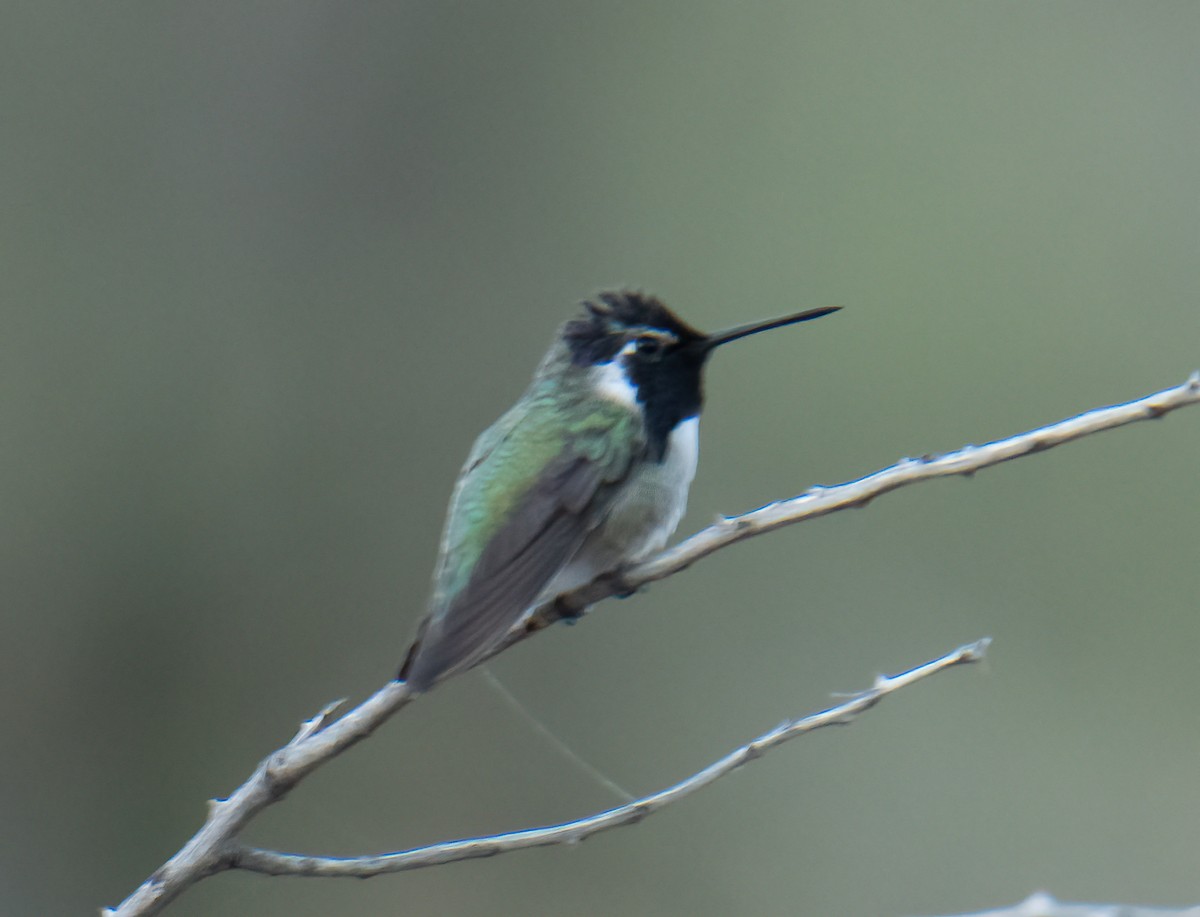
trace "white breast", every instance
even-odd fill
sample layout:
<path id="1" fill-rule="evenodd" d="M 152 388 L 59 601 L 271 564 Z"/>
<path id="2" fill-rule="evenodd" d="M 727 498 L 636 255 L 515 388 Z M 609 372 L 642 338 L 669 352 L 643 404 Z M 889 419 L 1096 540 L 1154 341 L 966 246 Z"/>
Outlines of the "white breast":
<path id="1" fill-rule="evenodd" d="M 626 539 L 626 561 L 640 560 L 660 550 L 678 526 L 685 512 L 690 485 L 696 473 L 698 454 L 698 417 L 692 417 L 677 425 L 669 435 L 666 451 L 661 463 L 644 465 L 629 483 L 626 495 L 629 499 L 618 503 L 613 512 L 613 521 Z"/>
<path id="2" fill-rule="evenodd" d="M 699 416 L 687 419 L 676 426 L 669 436 L 667 452 L 663 464 L 674 470 L 675 474 L 682 482 L 683 498 L 685 503 L 687 490 L 695 476 L 698 459 L 698 434 Z"/>
<path id="3" fill-rule="evenodd" d="M 679 423 L 669 436 L 663 462 L 642 465 L 623 486 L 622 493 L 616 498 L 604 523 L 592 532 L 579 551 L 548 585 L 536 604 L 587 583 L 597 576 L 623 565 L 645 559 L 662 549 L 684 515 L 690 485 L 695 475 L 698 456 L 698 416 Z"/>

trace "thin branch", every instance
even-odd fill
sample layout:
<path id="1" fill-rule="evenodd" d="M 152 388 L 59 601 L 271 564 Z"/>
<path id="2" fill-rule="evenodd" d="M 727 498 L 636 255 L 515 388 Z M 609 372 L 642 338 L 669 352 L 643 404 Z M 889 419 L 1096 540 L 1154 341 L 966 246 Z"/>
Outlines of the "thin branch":
<path id="1" fill-rule="evenodd" d="M 671 576 L 712 553 L 731 544 L 793 524 L 847 509 L 865 507 L 872 499 L 904 486 L 935 478 L 957 475 L 968 477 L 985 468 L 1045 450 L 1097 433 L 1145 420 L 1157 419 L 1176 409 L 1200 402 L 1200 370 L 1181 384 L 1126 403 L 1099 408 L 1033 430 L 979 446 L 969 445 L 949 453 L 904 459 L 894 465 L 854 481 L 835 486 L 815 486 L 798 496 L 772 503 L 753 511 L 722 519 L 649 560 L 613 576 L 601 578 L 540 608 L 525 626 L 527 631 L 537 630 L 564 617 L 581 613 L 590 605 L 609 596 L 631 593 L 641 586 Z"/>
<path id="2" fill-rule="evenodd" d="M 141 917 L 160 913 L 172 901 L 197 881 L 229 868 L 223 859 L 231 842 L 251 819 L 269 805 L 279 801 L 307 774 L 346 749 L 369 736 L 377 727 L 414 698 L 404 683 L 392 681 L 361 704 L 332 723 L 327 722 L 328 716 L 337 705 L 330 705 L 304 724 L 292 740 L 262 761 L 245 783 L 225 800 L 209 800 L 208 816 L 203 826 L 190 841 L 157 870 L 117 908 L 102 910 L 103 917 Z"/>
<path id="3" fill-rule="evenodd" d="M 1037 892 L 1019 904 L 1009 907 L 961 915 L 957 917 L 1200 917 L 1200 906 L 1177 908 L 1166 908 L 1108 904 L 1059 902 L 1052 896 L 1044 892 Z"/>
<path id="4" fill-rule="evenodd" d="M 815 487 L 803 494 L 739 516 L 724 518 L 654 558 L 627 571 L 619 578 L 605 577 L 538 610 L 521 630 L 513 633 L 501 651 L 565 615 L 578 614 L 590 604 L 676 573 L 726 545 L 785 526 L 848 508 L 864 506 L 875 497 L 911 483 L 948 475 L 963 475 L 1101 431 L 1156 417 L 1200 401 L 1200 373 L 1194 373 L 1185 383 L 1128 403 L 1102 408 L 1010 438 L 941 455 L 906 460 L 862 479 L 834 487 Z M 229 867 L 228 853 L 244 826 L 269 805 L 282 799 L 308 773 L 363 739 L 414 698 L 403 683 L 393 681 L 332 723 L 327 710 L 307 723 L 289 743 L 263 760 L 246 782 L 227 799 L 211 801 L 207 820 L 191 840 L 115 909 L 103 912 L 111 917 L 139 917 L 156 914 L 195 882 Z"/>
<path id="5" fill-rule="evenodd" d="M 887 695 L 954 666 L 981 661 L 991 640 L 985 638 L 896 676 L 878 676 L 872 688 L 840 704 L 801 719 L 786 721 L 673 786 L 623 805 L 580 819 L 555 825 L 436 844 L 393 853 L 350 858 L 316 857 L 243 847 L 230 851 L 229 864 L 233 867 L 274 875 L 364 878 L 540 846 L 574 844 L 604 830 L 633 824 L 706 786 L 791 739 L 826 726 L 848 724 Z"/>

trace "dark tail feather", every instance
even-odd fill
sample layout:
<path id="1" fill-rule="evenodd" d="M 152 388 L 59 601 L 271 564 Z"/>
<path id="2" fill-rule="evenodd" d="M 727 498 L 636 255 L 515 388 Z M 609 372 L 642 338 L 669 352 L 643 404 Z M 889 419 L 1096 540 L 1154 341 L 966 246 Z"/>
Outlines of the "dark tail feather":
<path id="1" fill-rule="evenodd" d="M 429 621 L 427 616 L 419 626 L 416 637 L 407 652 L 396 679 L 405 682 L 413 692 L 422 693 L 431 686 L 436 673 L 414 673 L 414 666 L 418 657 Z"/>
<path id="2" fill-rule="evenodd" d="M 493 634 L 477 626 L 477 622 L 468 621 L 466 626 L 447 633 L 444 618 L 430 617 L 421 627 L 400 671 L 399 678 L 404 681 L 414 693 L 424 693 L 448 675 L 465 671 L 477 665 L 489 656 L 499 642 Z"/>

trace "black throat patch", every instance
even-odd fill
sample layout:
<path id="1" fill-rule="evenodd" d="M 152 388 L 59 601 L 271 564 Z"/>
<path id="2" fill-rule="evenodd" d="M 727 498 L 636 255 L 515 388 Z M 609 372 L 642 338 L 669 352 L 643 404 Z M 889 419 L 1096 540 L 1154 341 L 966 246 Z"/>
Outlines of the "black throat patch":
<path id="1" fill-rule="evenodd" d="M 565 325 L 563 336 L 575 365 L 590 366 L 621 360 L 623 370 L 637 391 L 637 399 L 642 409 L 651 459 L 660 462 L 664 459 L 670 434 L 679 423 L 700 413 L 703 401 L 702 370 L 708 351 L 702 346 L 706 336 L 680 319 L 655 297 L 636 292 L 602 292 L 596 300 L 584 302 L 584 314 Z M 661 348 L 644 353 L 635 346 L 634 352 L 621 354 L 628 344 L 655 333 L 666 341 Z"/>

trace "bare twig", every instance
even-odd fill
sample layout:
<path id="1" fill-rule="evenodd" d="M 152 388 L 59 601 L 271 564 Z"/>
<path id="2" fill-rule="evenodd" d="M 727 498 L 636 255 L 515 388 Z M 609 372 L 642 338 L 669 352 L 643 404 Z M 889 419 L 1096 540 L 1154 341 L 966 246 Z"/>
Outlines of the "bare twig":
<path id="1" fill-rule="evenodd" d="M 561 824 L 448 842 L 382 855 L 346 858 L 305 856 L 245 847 L 235 848 L 228 859 L 231 866 L 269 874 L 361 878 L 487 856 L 530 847 L 577 843 L 601 831 L 638 822 L 670 804 L 688 796 L 788 740 L 825 726 L 846 724 L 891 693 L 951 667 L 982 660 L 990 641 L 985 638 L 896 676 L 878 676 L 872 688 L 840 704 L 801 719 L 787 721 L 669 788 L 594 815 Z"/>
<path id="2" fill-rule="evenodd" d="M 1175 409 L 1200 402 L 1200 370 L 1183 383 L 1127 403 L 1098 408 L 1064 420 L 979 446 L 969 445 L 949 453 L 904 459 L 896 464 L 854 481 L 831 487 L 814 486 L 801 495 L 773 503 L 744 514 L 724 518 L 647 561 L 623 572 L 621 576 L 599 579 L 539 609 L 525 629 L 535 630 L 609 596 L 629 593 L 646 584 L 671 576 L 725 546 L 790 525 L 846 509 L 863 507 L 877 497 L 907 485 L 934 478 L 957 475 L 970 476 L 981 469 L 1042 451 L 1092 434 L 1140 421 L 1159 418 Z"/>
<path id="3" fill-rule="evenodd" d="M 1105 904 L 1060 902 L 1046 892 L 1038 892 L 1015 906 L 956 916 L 961 917 L 1200 917 L 1200 906 L 1177 908 L 1166 908 Z"/>
<path id="4" fill-rule="evenodd" d="M 208 818 L 189 842 L 156 871 L 116 909 L 104 909 L 103 917 L 138 917 L 160 913 L 171 901 L 200 879 L 229 868 L 225 860 L 229 845 L 247 823 L 265 807 L 283 798 L 297 782 L 321 764 L 370 735 L 384 721 L 408 703 L 412 696 L 402 682 L 390 682 L 361 704 L 334 722 L 327 723 L 328 718 L 340 703 L 331 704 L 303 724 L 294 738 L 286 745 L 262 761 L 247 781 L 225 800 L 209 800 Z"/>
<path id="5" fill-rule="evenodd" d="M 801 495 L 739 516 L 724 518 L 654 558 L 623 573 L 620 578 L 605 577 L 542 608 L 501 649 L 564 616 L 577 613 L 594 602 L 670 576 L 726 545 L 785 526 L 848 508 L 864 506 L 875 497 L 911 483 L 948 475 L 963 475 L 1101 431 L 1156 417 L 1200 401 L 1200 373 L 1194 373 L 1185 383 L 1128 403 L 1102 408 L 1010 438 L 941 455 L 906 460 L 861 479 L 838 486 L 813 488 Z M 289 743 L 263 760 L 246 782 L 227 799 L 211 802 L 207 820 L 193 838 L 114 910 L 104 911 L 112 917 L 140 917 L 160 913 L 167 904 L 198 880 L 230 867 L 229 855 L 243 827 L 264 808 L 280 799 L 311 771 L 367 736 L 413 698 L 403 682 L 391 682 L 334 722 L 328 709 L 307 723 Z"/>

